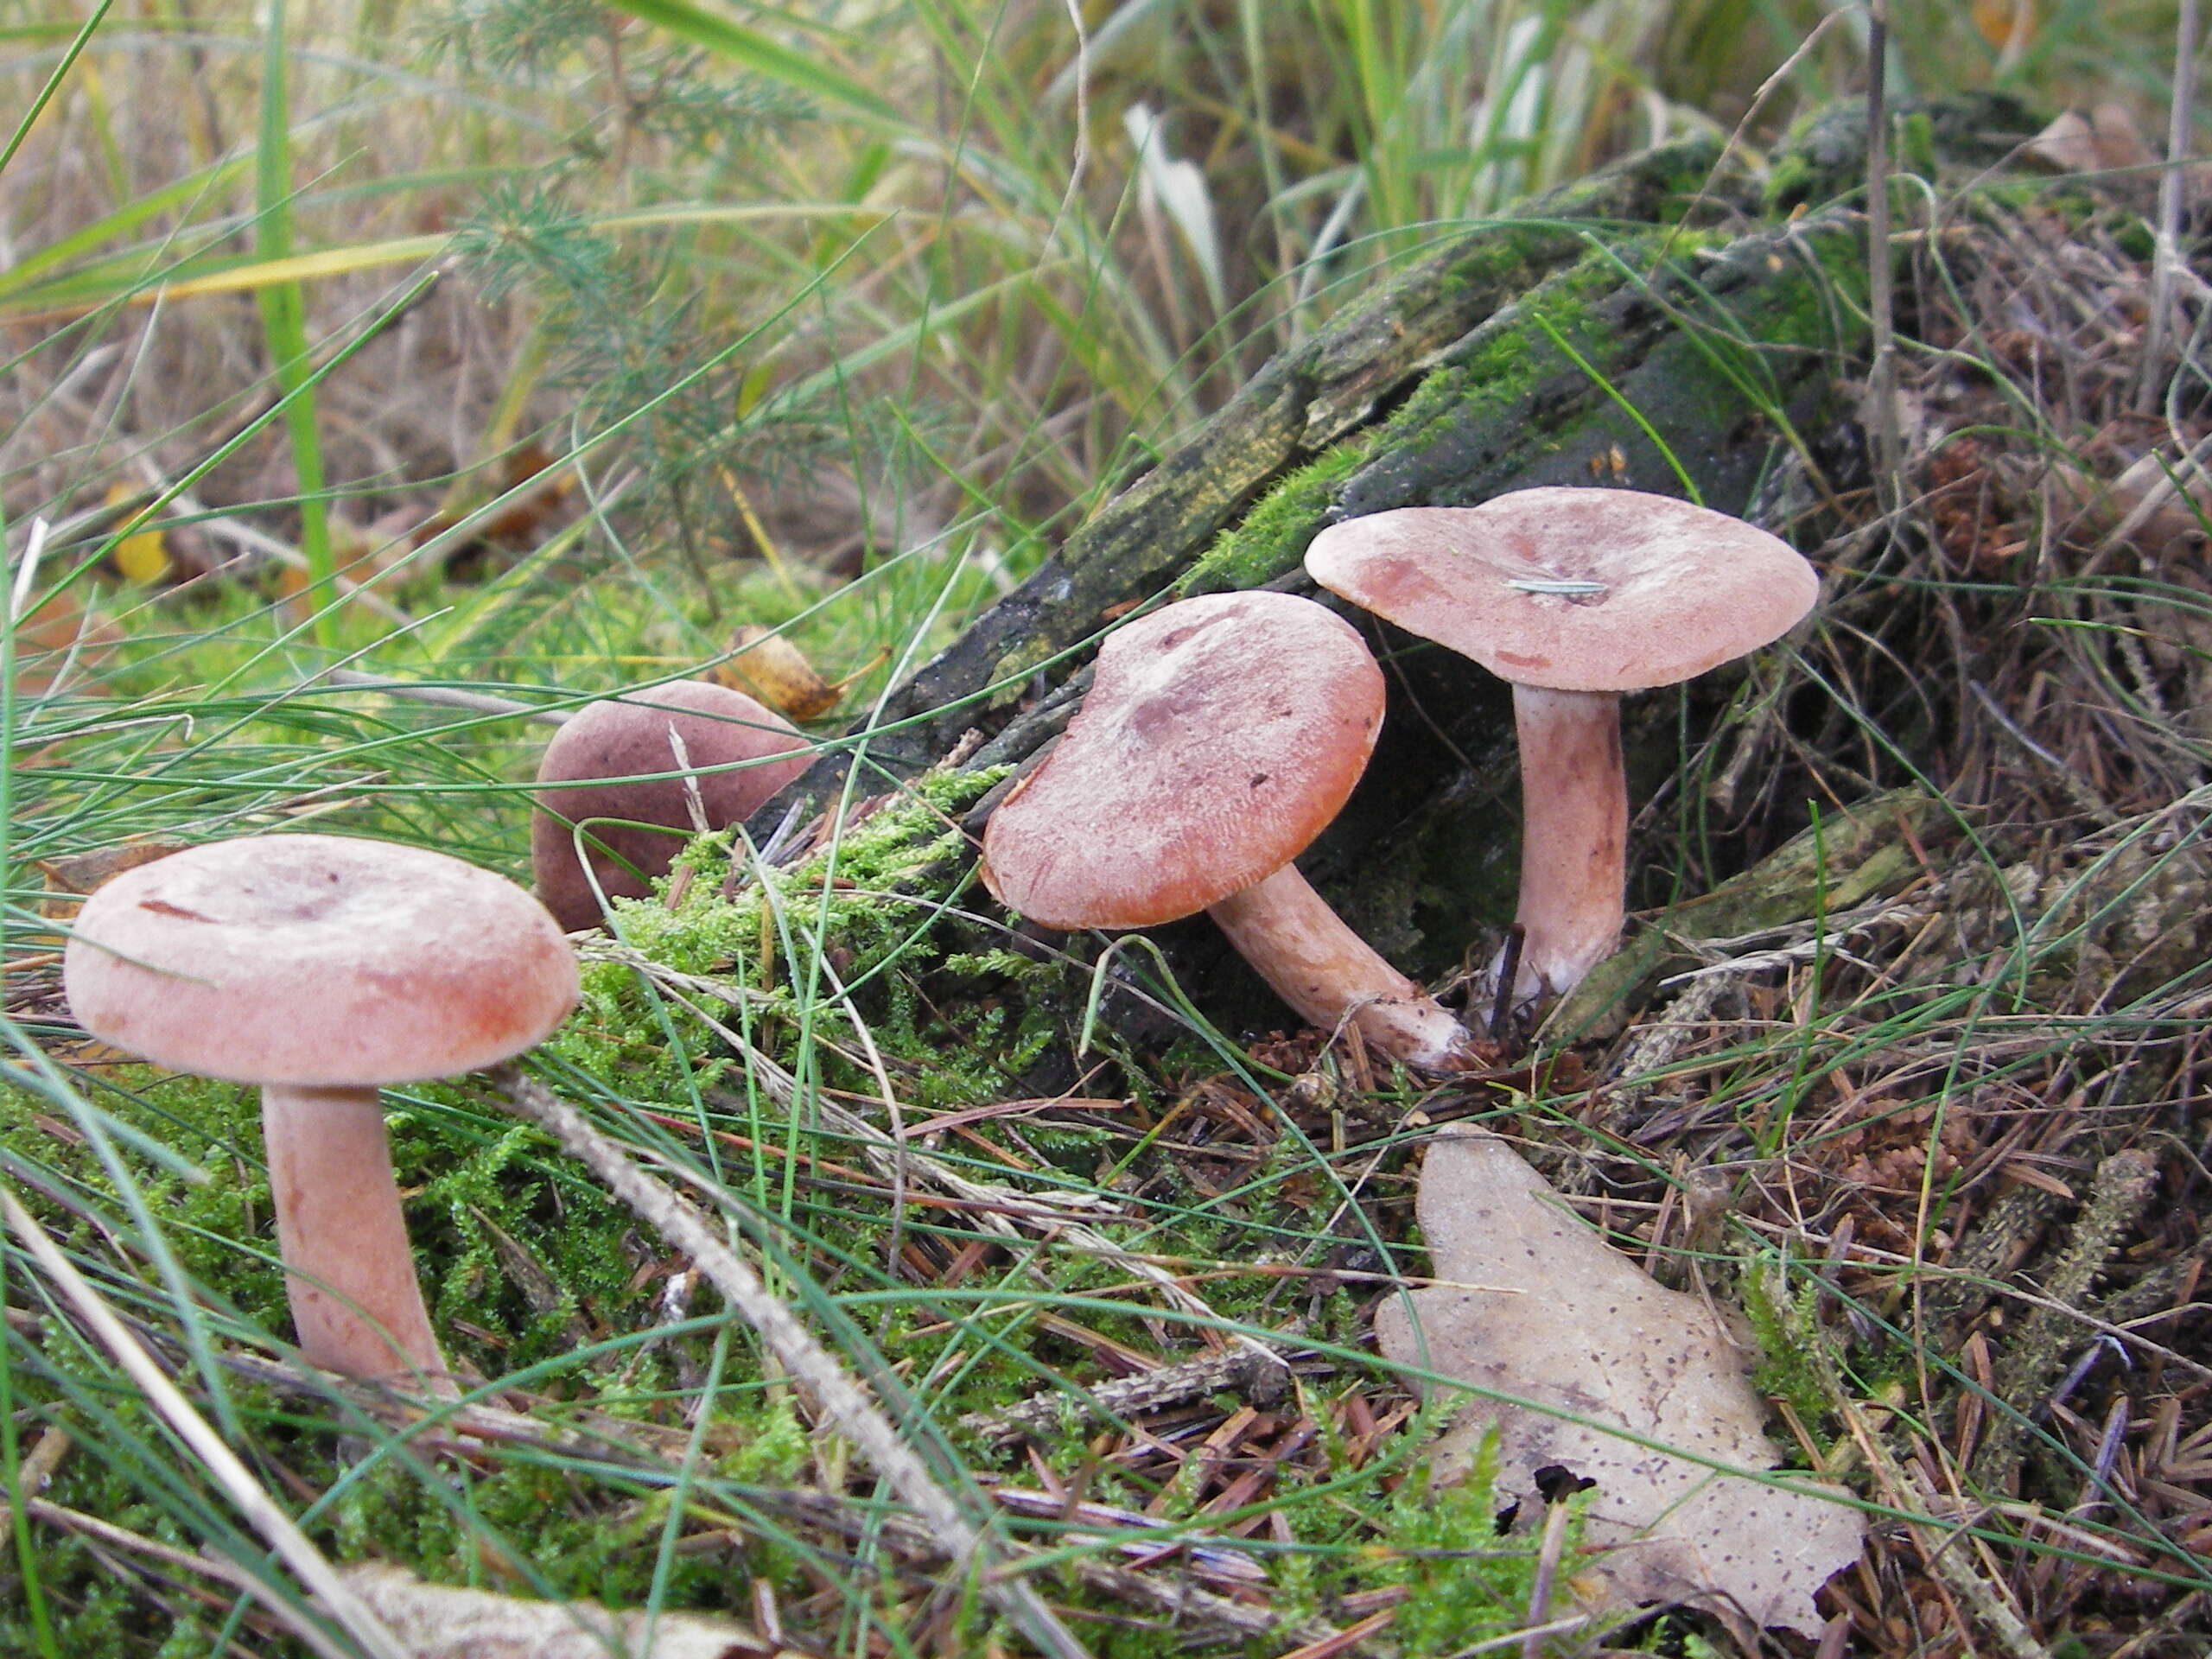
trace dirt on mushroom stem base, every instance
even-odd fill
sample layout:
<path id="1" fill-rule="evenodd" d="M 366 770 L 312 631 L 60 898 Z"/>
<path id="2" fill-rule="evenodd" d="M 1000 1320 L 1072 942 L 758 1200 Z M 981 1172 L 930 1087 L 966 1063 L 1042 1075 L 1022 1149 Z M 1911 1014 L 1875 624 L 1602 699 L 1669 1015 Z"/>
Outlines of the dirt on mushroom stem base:
<path id="1" fill-rule="evenodd" d="M 1473 1038 L 1454 1018 L 1357 936 L 1291 865 L 1210 907 L 1209 912 L 1239 953 L 1301 1017 L 1328 1031 L 1350 1022 L 1375 1048 L 1432 1072 L 1463 1070 L 1484 1063 Z"/>

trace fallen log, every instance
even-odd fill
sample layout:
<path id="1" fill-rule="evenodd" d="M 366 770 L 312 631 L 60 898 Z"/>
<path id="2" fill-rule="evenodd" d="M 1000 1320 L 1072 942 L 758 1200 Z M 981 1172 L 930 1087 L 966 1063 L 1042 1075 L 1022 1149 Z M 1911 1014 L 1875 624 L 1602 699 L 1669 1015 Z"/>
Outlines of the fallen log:
<path id="1" fill-rule="evenodd" d="M 1844 420 L 1835 388 L 1864 347 L 1864 219 L 1842 206 L 1777 225 L 1745 219 L 1750 182 L 1713 169 L 1716 147 L 1686 143 L 1652 152 L 1459 238 L 1284 357 L 884 702 L 873 729 L 852 733 L 750 827 L 757 842 L 842 800 L 882 796 L 958 752 L 957 769 L 1020 765 L 1037 755 L 1081 703 L 1088 644 L 1116 615 L 1155 596 L 1268 585 L 1310 593 L 1298 563 L 1313 533 L 1337 519 L 1403 505 L 1471 505 L 1504 491 L 1544 484 L 1607 484 L 1685 496 L 1773 522 L 1821 504 Z M 1456 967 L 1474 934 L 1510 915 L 1517 834 L 1509 702 L 1472 665 L 1352 612 L 1392 671 L 1391 714 L 1366 780 L 1342 817 L 1300 863 L 1351 925 L 1409 973 L 1432 976 Z M 1193 968 L 1236 992 L 1245 978 L 1196 925 L 1163 936 L 1198 951 Z M 1654 768 L 1664 768 L 1676 741 L 1669 713 L 1650 747 Z M 992 798 L 964 822 L 979 830 Z M 1696 200 L 1699 223 L 1678 218 Z"/>

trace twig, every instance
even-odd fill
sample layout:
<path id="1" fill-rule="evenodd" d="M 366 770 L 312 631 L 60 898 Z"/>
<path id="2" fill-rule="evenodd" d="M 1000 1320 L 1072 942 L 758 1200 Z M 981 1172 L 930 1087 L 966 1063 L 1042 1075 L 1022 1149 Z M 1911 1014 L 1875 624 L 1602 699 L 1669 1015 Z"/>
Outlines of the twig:
<path id="1" fill-rule="evenodd" d="M 2060 1375 L 2079 1338 L 2079 1322 L 2070 1308 L 2088 1300 L 2092 1283 L 2110 1264 L 2126 1235 L 2139 1224 L 2156 1192 L 2158 1171 L 2151 1154 L 2136 1147 L 2113 1154 L 2098 1164 L 2088 1199 L 2074 1225 L 2069 1243 L 2052 1268 L 2044 1291 L 2050 1306 L 2031 1308 L 2010 1332 L 1993 1393 L 2013 1410 L 1995 1414 L 1972 1464 L 1974 1482 L 1993 1491 L 2005 1488 L 2021 1461 L 2028 1440 L 2028 1425 L 2021 1414 L 2051 1390 L 2053 1376 Z"/>
<path id="2" fill-rule="evenodd" d="M 817 1103 L 824 1122 L 861 1143 L 862 1153 L 888 1179 L 901 1165 L 951 1194 L 985 1207 L 979 1211 L 980 1223 L 1007 1236 L 1014 1236 L 1018 1221 L 1046 1235 L 1053 1243 L 1091 1255 L 1152 1284 L 1166 1300 L 1186 1313 L 1206 1320 L 1229 1324 L 1206 1302 L 1186 1287 L 1176 1274 L 1129 1251 L 1086 1224 L 1069 1217 L 1067 1211 L 1092 1205 L 1092 1195 L 1067 1191 L 1050 1203 L 1001 1185 L 972 1180 L 940 1160 L 910 1147 L 826 1097 Z M 1285 1363 L 1270 1346 L 1241 1332 L 1230 1331 L 1228 1338 L 1238 1347 L 1273 1365 Z M 1112 1202 L 1102 1197 L 1095 1201 L 1103 1218 L 1116 1215 Z"/>
<path id="3" fill-rule="evenodd" d="M 38 1497 L 22 1499 L 23 1513 L 30 1518 L 67 1530 L 118 1551 L 143 1557 L 171 1569 L 213 1580 L 258 1599 L 268 1587 L 235 1563 L 211 1554 L 198 1554 L 166 1544 L 89 1514 Z M 295 1632 L 327 1659 L 353 1659 L 352 1655 L 311 1626 L 300 1626 Z M 6 1515 L 7 1506 L 0 1504 L 0 1516 Z"/>
<path id="4" fill-rule="evenodd" d="M 2166 339 L 2177 271 L 2182 264 L 2178 237 L 2185 205 L 2185 159 L 2189 152 L 2195 85 L 2198 23 L 2196 0 L 2179 0 L 2165 168 L 2161 178 L 2148 327 L 2144 348 L 2143 378 L 2137 391 L 2137 407 L 2146 413 L 2158 405 L 2165 374 Z"/>
<path id="5" fill-rule="evenodd" d="M 1901 445 L 1897 418 L 1894 307 L 1892 282 L 1885 73 L 1889 29 L 1889 0 L 1871 0 L 1868 38 L 1867 136 L 1869 294 L 1872 353 L 1868 384 L 1877 459 L 1876 496 L 1885 512 L 1895 506 L 1900 494 Z"/>
<path id="6" fill-rule="evenodd" d="M 0 1209 L 9 1226 L 142 1391 L 149 1405 L 190 1447 L 235 1506 L 362 1649 L 377 1659 L 407 1659 L 391 1631 L 340 1580 L 334 1568 L 173 1383 L 10 1192 L 0 1191 Z M 272 1599 L 269 1605 L 318 1650 L 344 1659 L 342 1651 L 291 1610 Z"/>
<path id="7" fill-rule="evenodd" d="M 1931 1575 L 1964 1602 L 1996 1637 L 1999 1645 L 2014 1659 L 2052 1659 L 2049 1649 L 2035 1637 L 1999 1587 L 1976 1572 L 1962 1553 L 1949 1548 L 1963 1532 L 1964 1526 L 1933 1544 L 1922 1523 L 1907 1522 L 1907 1528 Z M 1853 1400 L 1840 1389 L 1840 1382 L 1828 1389 L 1831 1404 L 1840 1414 L 1879 1484 L 1884 1502 L 1900 1510 L 1910 1510 L 1915 1494 L 1902 1469 Z M 1944 1525 L 1931 1516 L 1928 1524 Z"/>
<path id="8" fill-rule="evenodd" d="M 383 677 L 338 667 L 320 676 L 334 686 L 373 691 L 409 699 L 493 715 L 510 715 L 552 725 L 564 724 L 572 717 L 573 710 L 548 708 L 494 695 Z"/>
<path id="9" fill-rule="evenodd" d="M 1489 1020 L 1488 1033 L 1492 1042 L 1503 1042 L 1506 1033 L 1520 968 L 1525 950 L 1527 932 L 1525 925 L 1517 920 L 1510 925 L 1497 965 L 1497 985 Z"/>
<path id="10" fill-rule="evenodd" d="M 1287 1378 L 1286 1370 L 1245 1349 L 1205 1355 L 1138 1375 L 1100 1383 L 1081 1390 L 1048 1390 L 1001 1411 L 974 1411 L 960 1418 L 960 1424 L 995 1445 L 1051 1432 L 1071 1409 L 1088 1416 L 1127 1417 L 1157 1410 L 1230 1388 L 1262 1404 L 1280 1395 Z"/>
<path id="11" fill-rule="evenodd" d="M 1923 899 L 1898 903 L 1878 899 L 1829 919 L 1834 926 L 1768 950 L 1724 959 L 1661 979 L 1661 988 L 1699 982 L 1717 976 L 1744 975 L 1829 956 L 1858 962 L 1843 948 L 1845 942 L 1880 925 L 1900 925 L 1923 919 L 1930 913 L 1930 905 Z M 1710 949 L 1735 944 L 1740 941 L 1684 941 Z"/>
<path id="12" fill-rule="evenodd" d="M 718 1237 L 700 1210 L 640 1168 L 620 1146 L 589 1124 L 580 1112 L 510 1066 L 498 1075 L 511 1109 L 546 1130 L 620 1202 L 685 1253 L 753 1330 L 785 1371 L 855 1445 L 905 1503 L 942 1536 L 957 1568 L 981 1567 L 981 1591 L 1054 1659 L 1087 1659 L 1086 1650 L 1027 1584 L 1006 1579 L 990 1570 L 1002 1551 L 979 1530 L 833 1355 L 766 1287 L 754 1269 Z"/>
<path id="13" fill-rule="evenodd" d="M 398 1629 L 413 1659 L 492 1659 L 492 1656 L 525 1655 L 531 1659 L 606 1659 L 617 1653 L 632 1659 L 798 1659 L 798 1656 L 726 1618 L 645 1611 L 614 1611 L 590 1601 L 528 1601 L 480 1590 L 429 1583 L 395 1566 L 374 1562 L 346 1569 L 346 1580 Z"/>
<path id="14" fill-rule="evenodd" d="M 1076 1556 L 1069 1563 L 1070 1570 L 1088 1586 L 1121 1600 L 1166 1613 L 1194 1637 L 1245 1642 L 1288 1637 L 1309 1644 L 1341 1642 L 1345 1634 L 1318 1618 L 1287 1619 L 1265 1605 L 1252 1605 L 1188 1583 L 1093 1558 Z M 943 1560 L 949 1554 L 945 1541 L 908 1516 L 873 1511 L 846 1498 L 816 1491 L 788 1491 L 765 1500 L 788 1515 L 838 1532 L 851 1539 L 887 1543 L 894 1549 L 925 1559 Z M 1058 1541 L 1062 1548 L 1077 1541 L 1064 1535 Z"/>
<path id="15" fill-rule="evenodd" d="M 1928 1527 L 1944 1525 L 1931 1516 L 1924 1521 L 1908 1521 L 1905 1525 L 1931 1576 L 1963 1602 L 1986 1627 L 2010 1659 L 2051 1659 L 2048 1649 L 2037 1641 L 1999 1587 L 1977 1572 L 1965 1553 L 1949 1548 L 1964 1532 L 1963 1526 L 1936 1542 L 1929 1536 Z M 1845 1423 L 1876 1482 L 1883 1502 L 1902 1513 L 1914 1513 L 1916 1492 L 1902 1468 L 1844 1382 L 1831 1352 L 1817 1340 L 1802 1350 L 1831 1408 Z"/>
<path id="16" fill-rule="evenodd" d="M 1564 1493 L 1548 1501 L 1536 1567 L 1529 1592 L 1529 1626 L 1523 1643 L 1521 1659 L 1541 1659 L 1547 1624 L 1571 1510 Z"/>

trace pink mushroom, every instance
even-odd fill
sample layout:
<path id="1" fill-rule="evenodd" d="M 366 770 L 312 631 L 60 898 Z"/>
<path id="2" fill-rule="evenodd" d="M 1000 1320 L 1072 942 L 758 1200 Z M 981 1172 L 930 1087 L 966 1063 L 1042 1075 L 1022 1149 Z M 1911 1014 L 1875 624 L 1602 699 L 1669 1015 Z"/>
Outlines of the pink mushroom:
<path id="1" fill-rule="evenodd" d="M 1569 990 L 1615 946 L 1624 917 L 1627 808 L 1618 710 L 1621 693 L 1678 683 L 1771 642 L 1804 617 L 1819 596 L 1818 575 L 1786 543 L 1740 520 L 1674 499 L 1616 489 L 1542 487 L 1511 493 L 1471 509 L 1408 507 L 1357 518 L 1324 530 L 1309 548 L 1305 565 L 1315 582 L 1406 629 L 1463 653 L 1514 685 L 1525 824 L 1517 918 L 1527 934 L 1515 995 L 1523 1004 Z"/>
<path id="2" fill-rule="evenodd" d="M 702 681 L 676 681 L 588 704 L 561 727 L 543 753 L 537 776 L 540 790 L 531 829 L 533 867 L 537 895 L 566 931 L 597 926 L 604 920 L 603 899 L 645 897 L 694 832 L 741 823 L 804 770 L 810 759 L 805 737 L 781 716 L 743 692 Z"/>
<path id="3" fill-rule="evenodd" d="M 1372 1046 L 1411 1065 L 1438 1071 L 1478 1064 L 1471 1037 L 1455 1019 L 1355 935 L 1306 882 L 1291 862 L 1337 815 L 1362 773 L 1381 725 L 1384 697 L 1382 677 L 1353 628 L 1313 601 L 1263 591 L 1185 600 L 1124 626 L 1101 646 L 1091 690 L 1057 748 L 996 808 L 985 830 L 982 877 L 1001 902 L 1031 919 L 1058 928 L 1152 926 L 1207 909 L 1243 957 L 1299 1014 L 1327 1030 L 1350 1020 Z"/>
<path id="4" fill-rule="evenodd" d="M 65 986 L 75 1018 L 100 1039 L 164 1066 L 262 1087 L 264 1129 L 287 1287 L 302 1351 L 312 1363 L 359 1378 L 442 1380 L 445 1368 L 416 1281 L 387 1145 L 378 1087 L 462 1073 L 506 1061 L 541 1041 L 575 1003 L 579 981 L 573 951 L 545 910 L 512 882 L 439 853 L 361 839 L 301 835 L 245 838 L 195 848 L 124 873 L 98 889 L 83 906 L 64 957 Z"/>

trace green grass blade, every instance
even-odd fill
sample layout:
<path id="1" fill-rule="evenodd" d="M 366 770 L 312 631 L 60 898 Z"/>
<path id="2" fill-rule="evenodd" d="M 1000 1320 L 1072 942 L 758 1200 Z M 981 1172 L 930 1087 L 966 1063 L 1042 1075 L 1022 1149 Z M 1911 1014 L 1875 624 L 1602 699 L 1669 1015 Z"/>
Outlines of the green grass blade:
<path id="1" fill-rule="evenodd" d="M 819 60 L 791 49 L 750 29 L 680 0 L 612 0 L 611 9 L 625 12 L 760 75 L 820 100 L 865 116 L 882 124 L 901 129 L 911 125 L 892 104 Z"/>
<path id="2" fill-rule="evenodd" d="M 111 9 L 114 0 L 100 0 L 92 14 L 78 29 L 66 51 L 18 122 L 4 148 L 0 149 L 0 174 L 4 174 L 40 118 L 48 105 Z"/>
<path id="3" fill-rule="evenodd" d="M 262 288 L 257 296 L 277 386 L 283 395 L 300 500 L 301 550 L 308 563 L 307 604 L 312 614 L 312 637 L 327 650 L 338 644 L 335 582 L 315 395 L 308 381 L 310 347 L 307 335 L 303 290 L 296 281 Z M 284 6 L 277 0 L 266 9 L 263 91 L 257 157 L 257 253 L 264 259 L 285 259 L 291 252 L 291 158 Z"/>

